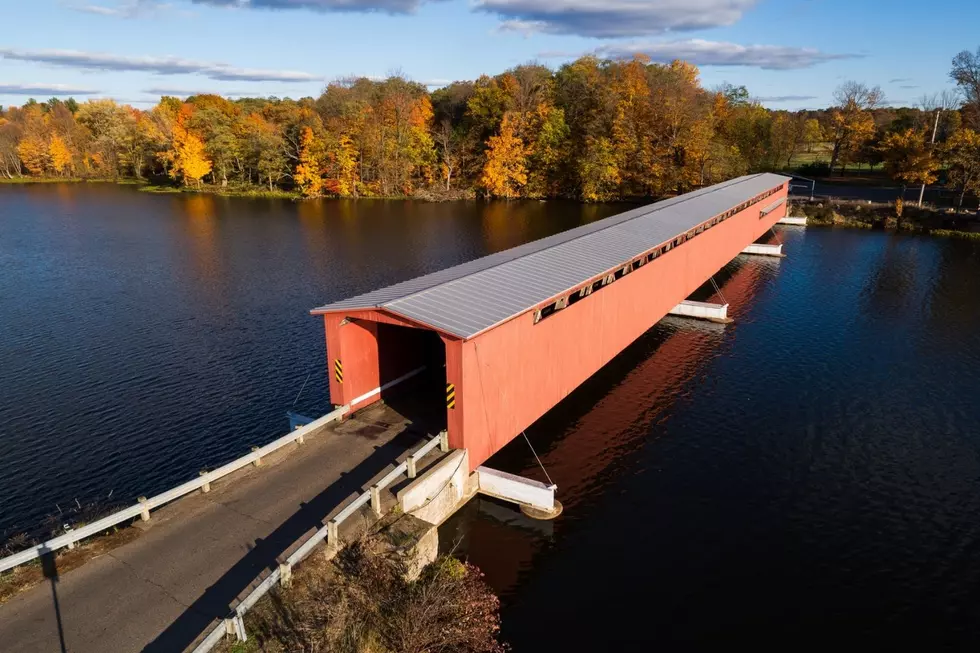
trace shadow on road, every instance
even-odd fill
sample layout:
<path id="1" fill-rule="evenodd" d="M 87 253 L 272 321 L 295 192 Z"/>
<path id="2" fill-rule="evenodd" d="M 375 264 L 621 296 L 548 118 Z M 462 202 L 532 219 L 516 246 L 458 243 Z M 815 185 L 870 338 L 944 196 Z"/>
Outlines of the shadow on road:
<path id="1" fill-rule="evenodd" d="M 192 604 L 163 632 L 143 649 L 144 653 L 173 653 L 184 650 L 209 627 L 214 619 L 228 617 L 237 598 L 253 583 L 263 570 L 272 570 L 278 566 L 280 556 L 307 531 L 324 526 L 328 514 L 353 493 L 362 491 L 375 476 L 415 443 L 415 438 L 398 437 L 377 448 L 371 455 L 310 501 L 301 505 L 300 509 L 265 538 L 256 541 L 255 546 Z"/>
<path id="2" fill-rule="evenodd" d="M 51 585 L 53 608 L 55 613 L 61 653 L 66 653 L 67 649 L 65 639 L 63 623 L 57 589 L 57 585 L 59 581 L 59 576 L 55 554 L 49 551 L 42 554 L 40 558 L 42 567 L 43 576 L 48 579 Z"/>

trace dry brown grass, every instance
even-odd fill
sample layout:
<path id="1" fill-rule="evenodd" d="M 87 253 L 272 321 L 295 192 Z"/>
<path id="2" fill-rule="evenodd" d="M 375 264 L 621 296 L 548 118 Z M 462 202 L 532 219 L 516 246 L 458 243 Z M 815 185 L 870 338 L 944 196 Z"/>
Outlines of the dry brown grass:
<path id="1" fill-rule="evenodd" d="M 249 643 L 226 642 L 224 650 L 234 653 L 249 651 L 323 653 L 503 653 L 507 648 L 499 642 L 499 601 L 484 581 L 478 569 L 451 557 L 444 557 L 427 566 L 416 580 L 408 580 L 406 558 L 376 537 L 367 537 L 350 545 L 329 562 L 320 553 L 297 570 L 290 588 L 275 590 L 245 617 Z"/>

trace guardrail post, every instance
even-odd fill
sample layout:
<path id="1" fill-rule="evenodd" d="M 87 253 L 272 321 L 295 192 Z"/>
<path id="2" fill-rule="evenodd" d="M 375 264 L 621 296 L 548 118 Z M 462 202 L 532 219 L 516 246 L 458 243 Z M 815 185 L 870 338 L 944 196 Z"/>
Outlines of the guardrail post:
<path id="1" fill-rule="evenodd" d="M 300 445 L 304 444 L 305 442 L 305 436 L 301 433 L 297 438 L 296 442 Z"/>
<path id="2" fill-rule="evenodd" d="M 70 533 L 74 530 L 66 523 L 63 528 L 66 534 Z M 67 544 L 67 548 L 70 550 L 76 548 L 76 542 L 72 541 Z"/>
<path id="3" fill-rule="evenodd" d="M 329 547 L 334 548 L 339 548 L 339 523 L 332 519 L 328 524 L 327 542 Z"/>
<path id="4" fill-rule="evenodd" d="M 440 450 L 445 453 L 449 451 L 449 447 L 448 432 L 443 430 L 440 434 Z"/>
<path id="5" fill-rule="evenodd" d="M 203 493 L 207 493 L 211 491 L 210 481 L 206 481 L 203 485 L 201 489 Z M 207 476 L 208 472 L 207 470 L 202 470 L 199 472 L 199 476 Z"/>
<path id="6" fill-rule="evenodd" d="M 416 478 L 417 474 L 416 460 L 414 454 L 407 459 L 407 474 L 408 478 Z"/>
<path id="7" fill-rule="evenodd" d="M 291 585 L 292 575 L 292 566 L 287 562 L 279 564 L 280 578 L 280 585 L 285 588 L 287 588 Z"/>
<path id="8" fill-rule="evenodd" d="M 235 633 L 239 641 L 247 641 L 247 632 L 246 634 L 242 613 L 236 611 L 234 618 Z"/>
<path id="9" fill-rule="evenodd" d="M 380 494 L 380 488 L 376 485 L 371 487 L 370 491 L 371 495 L 371 507 L 376 516 L 381 517 L 382 515 L 382 510 Z"/>
<path id="10" fill-rule="evenodd" d="M 253 463 L 254 467 L 258 467 L 262 465 L 262 459 L 261 457 L 257 457 Z M 250 449 L 253 453 L 258 451 L 260 447 L 256 446 L 254 446 Z"/>
<path id="11" fill-rule="evenodd" d="M 141 504 L 144 504 L 141 509 L 141 519 L 145 522 L 150 520 L 150 514 L 149 510 L 145 505 L 148 499 L 144 496 L 140 496 L 137 501 Z"/>

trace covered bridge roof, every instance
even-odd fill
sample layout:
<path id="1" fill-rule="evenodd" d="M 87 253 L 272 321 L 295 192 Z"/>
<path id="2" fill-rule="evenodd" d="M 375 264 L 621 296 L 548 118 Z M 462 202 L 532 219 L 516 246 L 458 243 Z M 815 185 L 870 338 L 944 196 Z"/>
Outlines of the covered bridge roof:
<path id="1" fill-rule="evenodd" d="M 314 309 L 313 314 L 380 309 L 464 339 L 470 338 L 496 325 L 515 317 L 616 268 L 654 248 L 670 241 L 718 215 L 786 182 L 788 177 L 766 173 L 742 177 L 642 207 L 456 266 Z"/>

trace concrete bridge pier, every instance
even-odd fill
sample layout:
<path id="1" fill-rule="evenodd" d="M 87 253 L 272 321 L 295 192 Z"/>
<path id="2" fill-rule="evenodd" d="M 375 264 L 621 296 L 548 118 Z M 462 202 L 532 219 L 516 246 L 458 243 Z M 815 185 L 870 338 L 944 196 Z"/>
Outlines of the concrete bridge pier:
<path id="1" fill-rule="evenodd" d="M 669 311 L 669 315 L 699 319 L 721 324 L 728 324 L 733 322 L 734 320 L 728 317 L 728 310 L 729 304 L 720 304 L 685 300 Z"/>
<path id="2" fill-rule="evenodd" d="M 774 257 L 786 257 L 782 250 L 783 246 L 782 243 L 776 244 L 757 244 L 751 244 L 744 248 L 741 253 L 743 254 L 767 256 Z"/>
<path id="3" fill-rule="evenodd" d="M 807 217 L 803 216 L 795 217 L 787 216 L 780 219 L 777 223 L 781 225 L 798 226 L 807 226 Z"/>
<path id="4" fill-rule="evenodd" d="M 558 517 L 563 509 L 562 503 L 555 499 L 556 484 L 548 485 L 534 480 L 483 466 L 479 466 L 475 472 L 478 479 L 478 493 L 500 499 L 518 505 L 524 514 L 534 519 L 549 520 Z"/>

